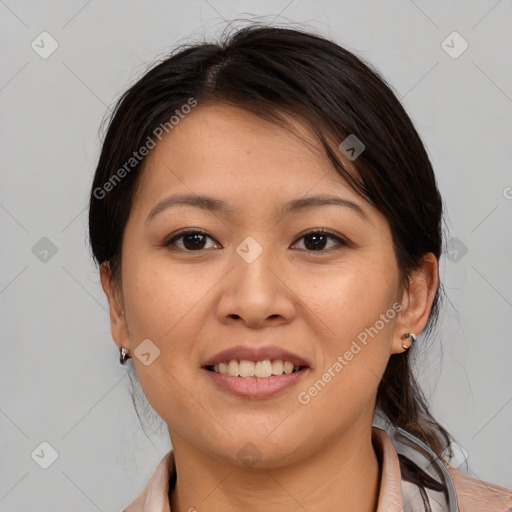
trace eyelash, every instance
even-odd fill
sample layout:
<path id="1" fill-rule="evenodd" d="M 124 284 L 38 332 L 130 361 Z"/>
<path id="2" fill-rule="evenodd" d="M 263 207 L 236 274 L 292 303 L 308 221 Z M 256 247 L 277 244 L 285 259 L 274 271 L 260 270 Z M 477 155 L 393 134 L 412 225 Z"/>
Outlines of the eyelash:
<path id="1" fill-rule="evenodd" d="M 340 246 L 349 246 L 350 244 L 344 239 L 338 235 L 336 233 L 324 228 L 317 228 L 304 233 L 292 244 L 295 245 L 298 241 L 307 236 L 313 234 L 319 234 L 328 235 L 328 237 L 337 241 Z M 188 230 L 177 233 L 165 241 L 161 246 L 164 247 L 169 247 L 175 243 L 178 240 L 188 235 L 195 234 L 204 235 L 212 240 L 216 240 L 206 232 L 199 229 L 192 230 Z M 317 253 L 326 252 L 333 248 L 316 250 L 303 249 L 310 253 Z M 176 247 L 178 249 L 188 253 L 205 251 L 207 249 L 200 249 L 195 251 Z"/>

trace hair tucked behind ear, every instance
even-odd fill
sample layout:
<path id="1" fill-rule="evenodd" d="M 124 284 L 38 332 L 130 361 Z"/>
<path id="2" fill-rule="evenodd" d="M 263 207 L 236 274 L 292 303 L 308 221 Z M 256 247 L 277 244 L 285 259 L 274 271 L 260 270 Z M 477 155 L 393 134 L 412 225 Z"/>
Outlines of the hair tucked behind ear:
<path id="1" fill-rule="evenodd" d="M 298 30 L 257 25 L 243 28 L 215 43 L 200 43 L 183 46 L 150 70 L 121 97 L 112 114 L 95 174 L 90 197 L 89 226 L 92 251 L 98 264 L 110 259 L 113 279 L 117 278 L 122 259 L 121 241 L 144 160 L 137 165 L 107 193 L 104 186 L 145 142 L 154 135 L 155 128 L 167 122 L 170 116 L 193 97 L 199 106 L 211 103 L 222 102 L 244 108 L 266 119 L 286 125 L 285 118 L 291 115 L 307 122 L 340 175 L 365 199 L 384 215 L 390 226 L 401 281 L 405 287 L 411 272 L 418 268 L 424 254 L 431 252 L 439 259 L 443 249 L 442 218 L 442 201 L 428 155 L 412 122 L 391 88 L 373 67 L 339 45 L 322 37 Z M 431 447 L 439 456 L 450 441 L 450 435 L 432 416 L 410 368 L 410 353 L 391 356 L 377 395 L 377 404 L 394 424 L 409 431 Z M 337 146 L 351 133 L 364 143 L 365 149 L 353 163 L 358 173 L 345 169 Z M 441 289 L 437 289 L 426 331 L 430 331 L 437 319 Z"/>
<path id="2" fill-rule="evenodd" d="M 445 452 L 446 448 L 451 444 L 452 437 L 434 418 L 431 414 L 424 395 L 411 370 L 409 358 L 410 353 L 396 354 L 391 356 L 378 390 L 377 399 L 377 405 L 388 417 L 393 424 L 409 432 L 420 439 L 435 452 L 438 457 L 444 458 L 453 456 L 450 448 Z"/>

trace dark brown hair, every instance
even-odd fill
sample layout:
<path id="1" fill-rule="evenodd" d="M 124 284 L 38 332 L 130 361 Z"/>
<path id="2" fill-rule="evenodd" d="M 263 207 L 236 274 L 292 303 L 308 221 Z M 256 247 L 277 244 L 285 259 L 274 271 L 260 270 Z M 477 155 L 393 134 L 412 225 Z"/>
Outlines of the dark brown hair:
<path id="1" fill-rule="evenodd" d="M 269 120 L 283 123 L 284 114 L 304 120 L 316 136 L 336 169 L 363 198 L 383 213 L 390 225 L 401 282 L 405 289 L 412 271 L 418 268 L 424 254 L 431 252 L 439 259 L 443 251 L 442 200 L 427 152 L 411 120 L 389 85 L 371 65 L 339 45 L 325 38 L 297 29 L 252 25 L 236 31 L 215 44 L 204 42 L 182 46 L 151 69 L 121 96 L 111 115 L 91 190 L 89 217 L 89 230 L 92 253 L 97 263 L 110 262 L 112 280 L 118 277 L 121 261 L 121 244 L 133 197 L 145 160 L 132 162 L 133 153 L 155 138 L 155 130 L 166 123 L 169 128 L 169 118 L 193 98 L 199 106 L 219 102 L 241 107 Z M 377 394 L 377 405 L 395 425 L 415 435 L 440 456 L 450 441 L 450 435 L 431 415 L 425 398 L 411 370 L 411 354 L 407 352 L 391 356 Z M 354 162 L 358 175 L 350 172 L 343 166 L 337 146 L 351 133 L 364 143 L 365 149 Z M 438 317 L 442 290 L 439 284 L 425 331 L 425 339 L 431 334 Z"/>

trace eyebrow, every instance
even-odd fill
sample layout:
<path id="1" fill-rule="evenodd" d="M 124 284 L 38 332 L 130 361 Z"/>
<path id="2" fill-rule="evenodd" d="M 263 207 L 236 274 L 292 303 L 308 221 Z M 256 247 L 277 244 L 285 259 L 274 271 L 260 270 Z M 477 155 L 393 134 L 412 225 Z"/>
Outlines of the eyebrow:
<path id="1" fill-rule="evenodd" d="M 181 205 L 185 205 L 194 207 L 209 211 L 222 213 L 227 216 L 233 215 L 236 211 L 236 209 L 223 200 L 204 195 L 190 194 L 178 194 L 166 198 L 159 202 L 151 211 L 147 217 L 145 222 L 147 223 L 157 215 L 163 211 L 171 207 Z M 295 199 L 287 203 L 281 208 L 280 213 L 283 216 L 301 211 L 309 210 L 317 207 L 329 205 L 336 205 L 349 208 L 366 221 L 371 222 L 365 211 L 357 204 L 349 200 L 337 196 L 327 195 L 324 194 Z"/>

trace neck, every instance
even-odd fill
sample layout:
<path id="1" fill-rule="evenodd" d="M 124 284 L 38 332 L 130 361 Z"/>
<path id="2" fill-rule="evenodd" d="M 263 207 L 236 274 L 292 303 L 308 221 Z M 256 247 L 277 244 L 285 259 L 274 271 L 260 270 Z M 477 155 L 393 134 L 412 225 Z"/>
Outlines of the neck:
<path id="1" fill-rule="evenodd" d="M 352 512 L 376 512 L 380 487 L 381 470 L 377 453 L 372 445 L 371 426 L 365 431 L 353 429 L 334 439 L 326 439 L 323 448 L 308 455 L 293 465 L 275 468 L 240 467 L 200 451 L 175 432 L 170 433 L 174 450 L 177 476 L 176 485 L 172 493 L 171 512 L 187 512 L 196 510 L 203 512 L 261 510 L 268 512 L 294 512 L 298 510 Z"/>

